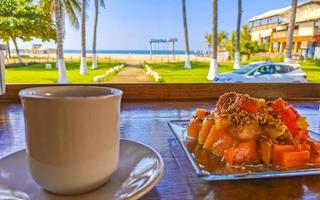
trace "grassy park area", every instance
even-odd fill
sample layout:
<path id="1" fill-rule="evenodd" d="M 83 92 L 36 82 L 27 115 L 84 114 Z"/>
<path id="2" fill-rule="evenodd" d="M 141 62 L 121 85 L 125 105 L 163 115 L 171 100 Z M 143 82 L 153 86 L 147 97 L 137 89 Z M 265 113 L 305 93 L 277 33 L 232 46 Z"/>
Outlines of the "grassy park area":
<path id="1" fill-rule="evenodd" d="M 162 83 L 211 83 L 206 79 L 209 67 L 209 62 L 192 62 L 192 69 L 183 69 L 184 63 L 182 62 L 177 62 L 167 63 L 161 63 L 149 64 L 150 68 L 159 73 Z M 24 65 L 16 64 L 7 66 L 6 73 L 6 83 L 56 83 L 58 75 L 58 70 L 56 69 L 54 64 L 52 64 L 52 69 L 45 69 L 45 64 L 32 64 Z M 88 75 L 79 75 L 79 62 L 67 62 L 67 75 L 70 83 L 93 83 L 93 77 L 99 75 L 104 74 L 106 70 L 120 64 L 120 62 L 110 61 L 108 62 L 100 62 L 98 69 L 92 70 L 91 67 L 91 63 L 88 63 L 88 67 L 89 71 Z M 301 62 L 302 69 L 306 72 L 307 76 L 309 82 L 320 82 L 320 63 L 317 61 L 308 61 Z M 220 73 L 233 71 L 233 62 L 230 62 L 219 63 L 219 71 Z M 111 80 L 116 74 L 113 74 L 103 81 Z M 247 64 L 247 62 L 242 64 Z"/>
<path id="2" fill-rule="evenodd" d="M 161 80 L 165 83 L 210 83 L 206 78 L 208 73 L 209 67 L 209 63 L 201 62 L 192 62 L 192 69 L 183 69 L 184 63 L 182 62 L 178 63 L 168 63 L 148 64 L 154 71 L 158 72 L 162 79 Z M 313 82 L 320 82 L 320 63 L 313 61 L 306 61 L 300 63 L 307 76 L 308 81 L 312 83 Z M 219 73 L 228 72 L 232 71 L 233 62 L 219 63 Z M 246 62 L 242 64 L 247 64 Z"/>
<path id="3" fill-rule="evenodd" d="M 54 64 L 52 64 L 52 69 L 46 69 L 44 64 L 29 64 L 25 65 L 17 64 L 7 66 L 6 71 L 6 82 L 9 83 L 56 83 L 58 76 L 58 71 Z M 99 68 L 95 69 L 96 70 L 91 69 L 91 63 L 88 63 L 88 75 L 79 75 L 79 68 L 80 64 L 75 62 L 76 63 L 66 63 L 67 69 L 67 76 L 71 84 L 72 83 L 89 83 L 93 82 L 93 77 L 99 75 L 104 74 L 107 70 L 121 63 L 113 62 L 99 63 Z M 112 79 L 115 74 L 109 76 L 108 79 Z"/>

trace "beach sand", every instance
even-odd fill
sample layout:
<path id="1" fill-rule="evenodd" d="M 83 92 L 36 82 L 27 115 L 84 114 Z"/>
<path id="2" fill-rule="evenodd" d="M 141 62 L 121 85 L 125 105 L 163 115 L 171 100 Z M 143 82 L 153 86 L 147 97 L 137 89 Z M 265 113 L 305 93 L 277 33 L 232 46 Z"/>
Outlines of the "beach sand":
<path id="1" fill-rule="evenodd" d="M 97 59 L 101 61 L 119 62 L 123 63 L 134 64 L 141 64 L 146 62 L 149 63 L 174 62 L 185 62 L 185 55 L 159 54 L 155 54 L 151 55 L 147 54 L 97 54 Z M 25 54 L 22 56 L 23 62 L 28 63 L 26 62 L 47 63 L 54 63 L 56 55 L 54 54 L 41 54 L 37 55 L 31 54 Z M 64 56 L 66 62 L 80 62 L 81 53 L 65 53 Z M 210 58 L 206 56 L 202 56 L 190 55 L 190 61 L 209 62 Z M 6 59 L 6 64 L 18 63 L 17 57 L 9 59 Z M 92 53 L 87 53 L 87 62 L 91 62 L 92 57 Z"/>
<path id="2" fill-rule="evenodd" d="M 185 55 L 176 55 L 174 56 L 170 54 L 170 55 L 163 54 L 159 55 L 136 54 L 135 54 L 97 54 L 98 61 L 100 59 L 108 59 L 129 63 L 136 64 L 140 64 L 146 62 L 150 63 L 157 62 L 181 62 L 185 60 Z M 193 55 L 190 55 L 190 59 L 193 61 L 208 61 L 211 60 L 207 57 L 201 57 Z M 66 59 L 79 59 L 80 61 L 80 54 L 64 53 Z M 88 53 L 87 55 L 88 59 L 92 60 L 91 59 L 93 55 Z"/>

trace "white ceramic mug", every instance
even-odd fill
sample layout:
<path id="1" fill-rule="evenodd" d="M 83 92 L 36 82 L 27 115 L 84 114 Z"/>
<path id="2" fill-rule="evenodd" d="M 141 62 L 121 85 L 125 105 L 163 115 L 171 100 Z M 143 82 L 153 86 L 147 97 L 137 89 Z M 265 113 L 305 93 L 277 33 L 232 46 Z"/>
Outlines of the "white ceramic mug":
<path id="1" fill-rule="evenodd" d="M 41 87 L 25 89 L 19 92 L 23 107 L 25 122 L 27 152 L 30 171 L 33 178 L 37 183 L 45 189 L 51 192 L 61 194 L 78 194 L 92 190 L 104 184 L 116 169 L 118 164 L 119 154 L 119 144 L 120 140 L 119 129 L 120 108 L 122 91 L 117 89 L 112 88 L 88 86 L 52 86 L 50 87 Z"/>

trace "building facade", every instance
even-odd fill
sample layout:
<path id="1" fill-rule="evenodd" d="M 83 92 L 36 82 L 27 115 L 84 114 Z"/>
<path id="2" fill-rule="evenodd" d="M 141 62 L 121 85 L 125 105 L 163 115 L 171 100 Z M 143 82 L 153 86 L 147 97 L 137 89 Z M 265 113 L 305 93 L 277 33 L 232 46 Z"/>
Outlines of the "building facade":
<path id="1" fill-rule="evenodd" d="M 316 47 L 320 47 L 320 0 L 311 0 L 298 4 L 297 11 L 293 42 L 293 56 L 313 57 Z M 286 43 L 288 32 L 288 25 L 291 13 L 291 6 L 288 7 L 272 10 L 251 18 L 249 21 L 251 29 L 251 39 L 255 41 L 262 42 L 268 42 L 270 45 L 269 51 L 280 54 L 284 53 L 286 47 Z"/>

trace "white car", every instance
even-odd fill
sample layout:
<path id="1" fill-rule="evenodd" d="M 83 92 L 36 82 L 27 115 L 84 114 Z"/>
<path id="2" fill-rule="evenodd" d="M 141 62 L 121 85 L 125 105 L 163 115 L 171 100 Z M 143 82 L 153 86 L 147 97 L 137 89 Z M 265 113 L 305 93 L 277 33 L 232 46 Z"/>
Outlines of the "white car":
<path id="1" fill-rule="evenodd" d="M 300 64 L 295 64 L 279 63 L 262 61 L 260 62 L 254 62 L 244 66 L 234 72 L 224 73 L 215 77 L 214 82 L 219 83 L 255 83 L 268 82 L 266 83 L 274 82 L 279 83 L 290 82 L 294 82 L 307 83 L 307 78 L 305 72 L 301 68 Z"/>

